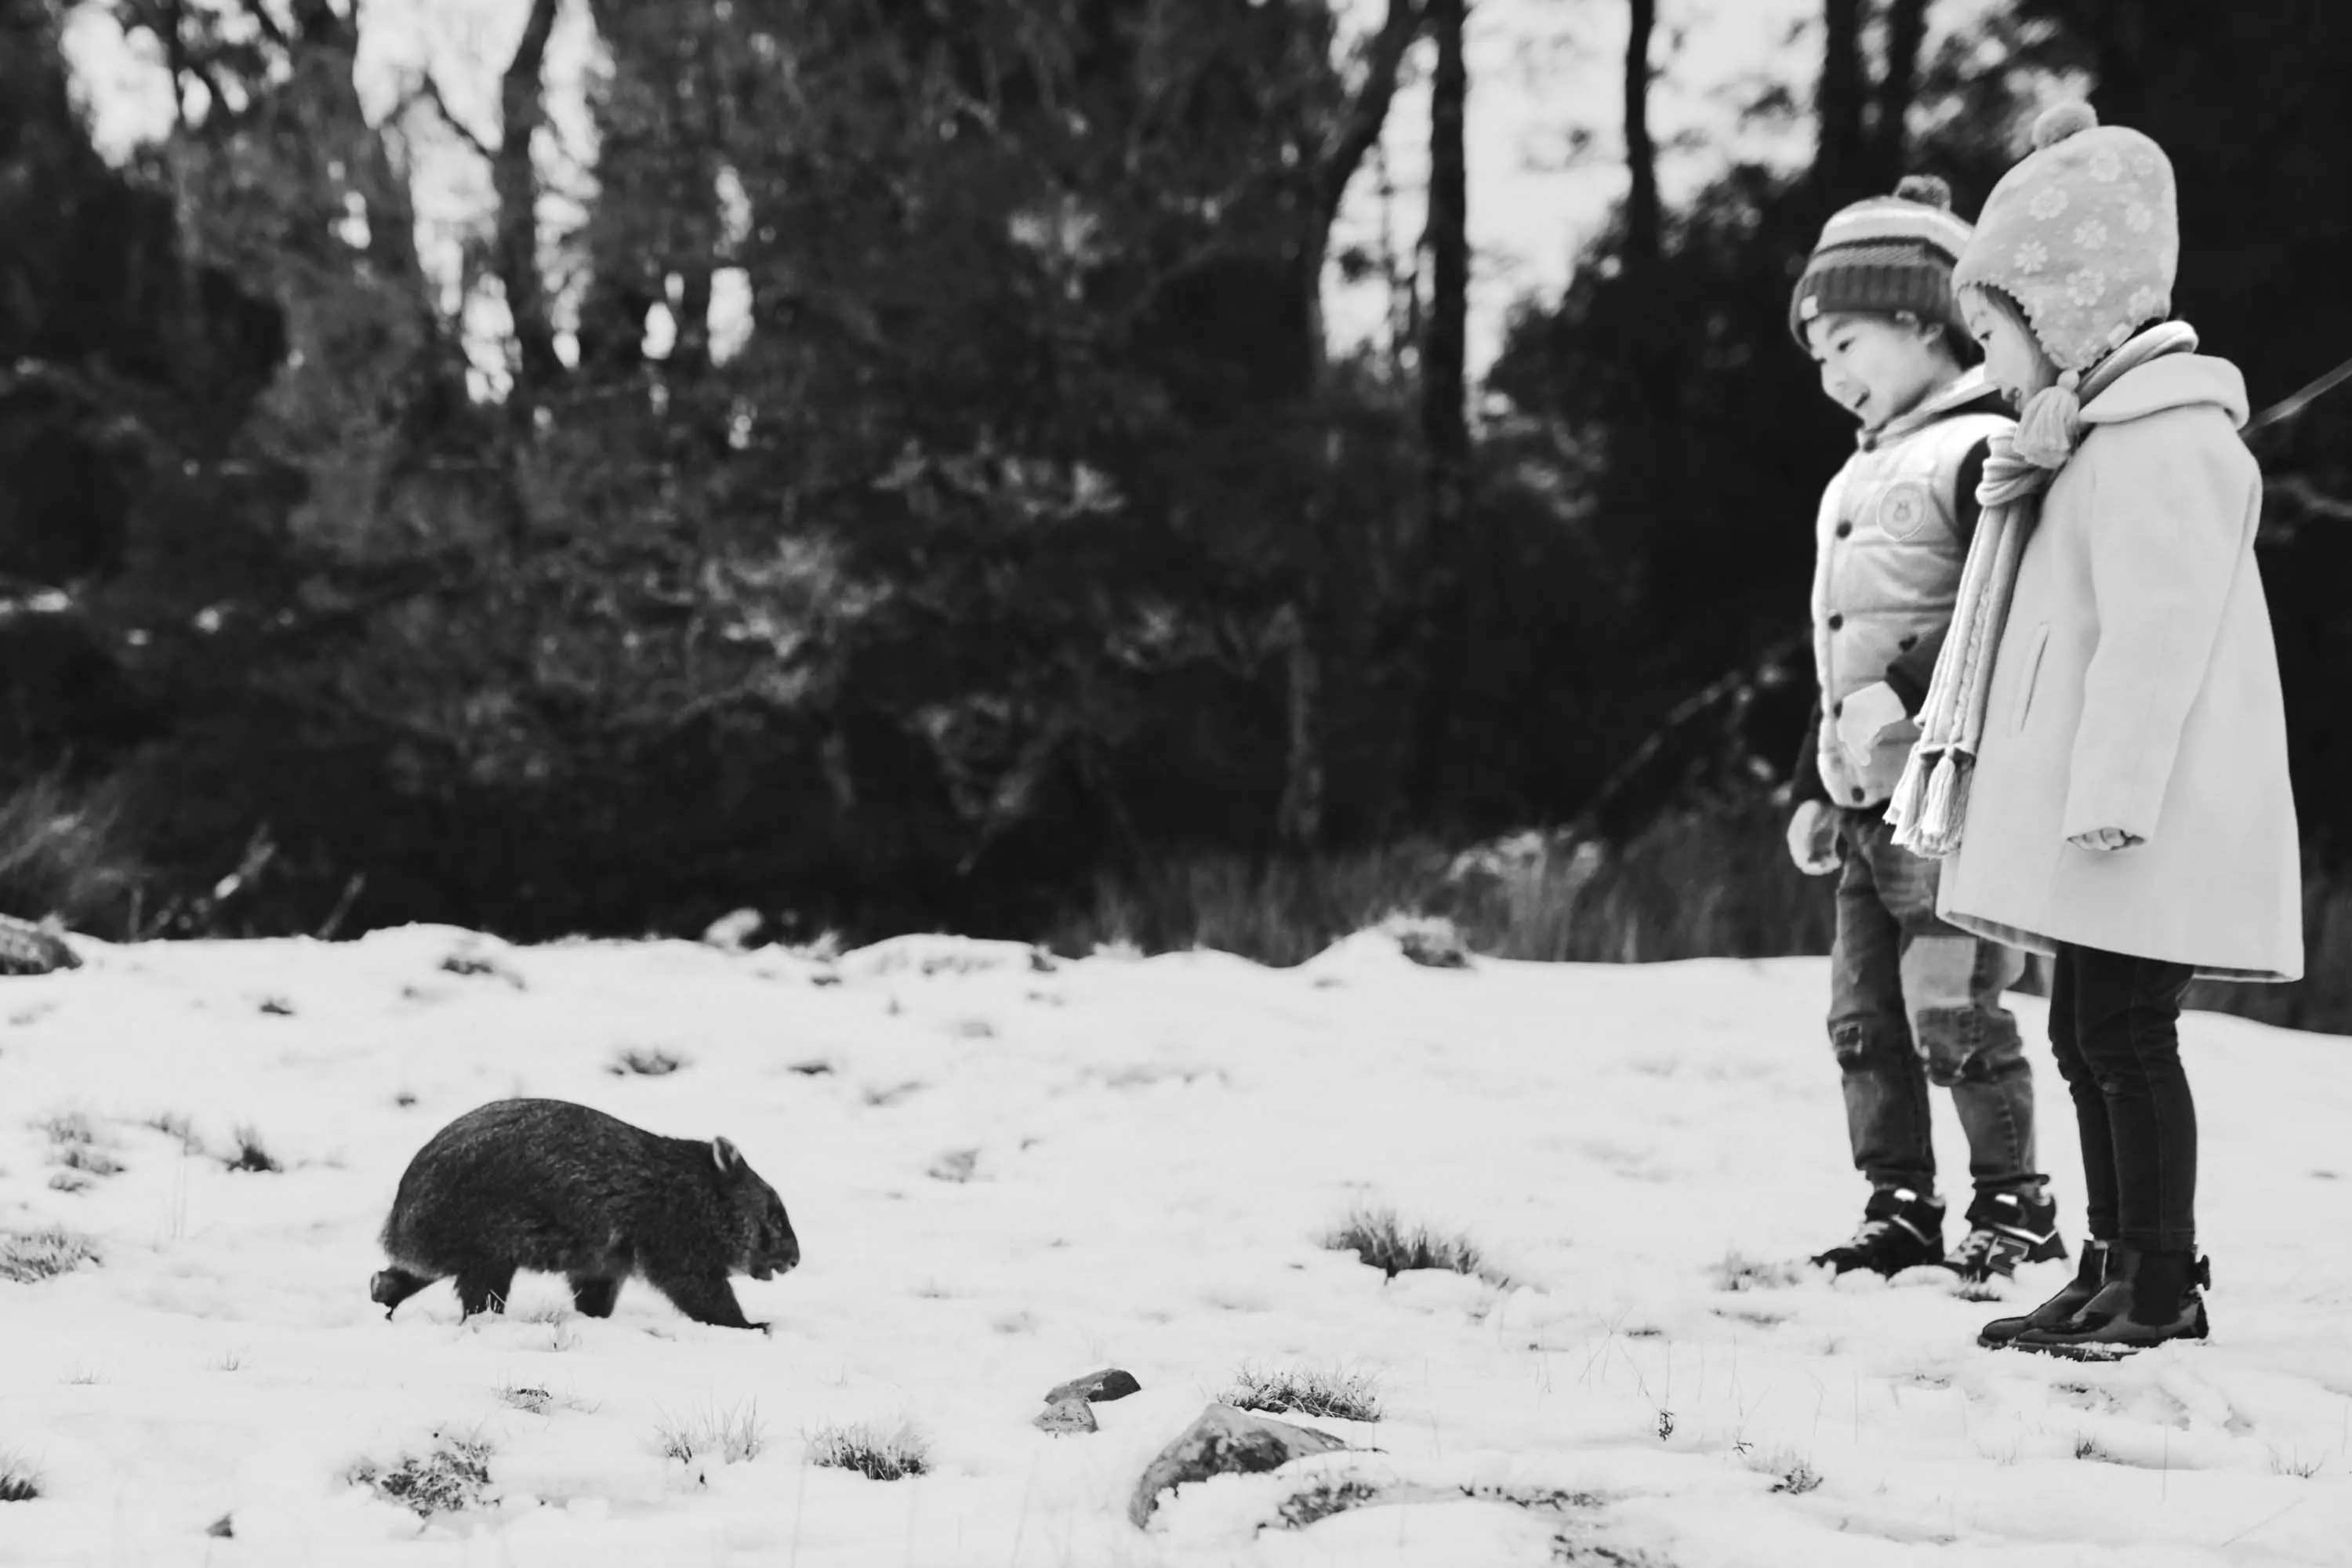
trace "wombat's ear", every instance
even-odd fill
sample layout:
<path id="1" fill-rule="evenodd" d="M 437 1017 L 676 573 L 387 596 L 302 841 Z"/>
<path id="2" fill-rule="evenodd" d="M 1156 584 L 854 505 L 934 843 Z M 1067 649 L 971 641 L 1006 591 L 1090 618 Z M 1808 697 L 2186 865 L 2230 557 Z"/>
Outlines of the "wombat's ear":
<path id="1" fill-rule="evenodd" d="M 725 1136 L 713 1138 L 711 1146 L 715 1165 L 720 1173 L 730 1178 L 740 1174 L 745 1168 L 745 1163 L 737 1147 Z"/>

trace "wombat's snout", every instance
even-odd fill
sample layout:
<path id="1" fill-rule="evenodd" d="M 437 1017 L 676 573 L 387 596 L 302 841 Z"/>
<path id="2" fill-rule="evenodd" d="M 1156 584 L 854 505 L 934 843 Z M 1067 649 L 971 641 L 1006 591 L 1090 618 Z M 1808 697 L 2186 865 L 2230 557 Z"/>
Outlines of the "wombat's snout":
<path id="1" fill-rule="evenodd" d="M 751 1274 L 754 1279 L 764 1281 L 772 1279 L 777 1274 L 789 1272 L 797 1267 L 802 1258 L 796 1237 L 787 1237 L 778 1251 L 770 1257 L 760 1259 Z"/>

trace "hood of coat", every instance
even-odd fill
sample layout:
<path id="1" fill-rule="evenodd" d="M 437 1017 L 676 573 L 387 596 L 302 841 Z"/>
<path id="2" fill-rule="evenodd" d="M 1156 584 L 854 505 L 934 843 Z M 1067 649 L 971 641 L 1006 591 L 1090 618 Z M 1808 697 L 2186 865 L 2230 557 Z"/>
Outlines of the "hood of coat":
<path id="1" fill-rule="evenodd" d="M 2229 415 L 2233 427 L 2242 427 L 2250 416 L 2249 403 L 2242 372 L 2229 360 L 2189 353 L 2162 354 L 2126 372 L 2082 406 L 2080 417 L 2087 425 L 2123 423 L 2176 408 L 2212 404 Z"/>

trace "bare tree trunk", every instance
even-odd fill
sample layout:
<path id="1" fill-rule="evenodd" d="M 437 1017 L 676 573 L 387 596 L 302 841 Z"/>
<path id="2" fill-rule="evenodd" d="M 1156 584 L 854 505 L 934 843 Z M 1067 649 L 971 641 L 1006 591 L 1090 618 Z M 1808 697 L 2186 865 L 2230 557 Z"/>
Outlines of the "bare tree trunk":
<path id="1" fill-rule="evenodd" d="M 1890 191 L 1904 173 L 1908 153 L 1907 119 L 1916 90 L 1919 58 L 1925 40 L 1927 0 L 1891 0 L 1887 15 L 1887 53 L 1885 71 L 1878 85 L 1870 159 L 1872 191 Z"/>
<path id="2" fill-rule="evenodd" d="M 526 420 L 562 373 L 539 259 L 536 205 L 541 187 L 532 156 L 533 137 L 544 120 L 543 69 L 545 53 L 558 13 L 557 0 L 534 0 L 520 40 L 501 83 L 502 129 L 491 172 L 498 202 L 494 265 L 506 297 L 518 350 L 518 373 L 509 406 Z"/>
<path id="3" fill-rule="evenodd" d="M 721 90 L 714 26 L 707 12 L 696 13 L 696 37 L 679 46 L 671 99 L 680 190 L 671 264 L 682 285 L 675 310 L 677 334 L 667 367 L 673 378 L 693 379 L 710 368 L 709 314 L 721 238 L 716 177 L 725 145 Z"/>
<path id="4" fill-rule="evenodd" d="M 1465 123 L 1468 83 L 1465 42 L 1467 0 L 1430 0 L 1427 16 L 1438 49 L 1431 107 L 1432 135 L 1428 229 L 1432 278 L 1430 310 L 1422 357 L 1423 431 L 1428 460 L 1422 659 L 1423 667 L 1412 765 L 1412 805 L 1424 824 L 1436 814 L 1453 729 L 1451 720 L 1464 650 L 1463 566 L 1470 453 L 1466 376 L 1466 325 L 1469 264 Z"/>
<path id="5" fill-rule="evenodd" d="M 1286 658 L 1287 714 L 1286 781 L 1276 824 L 1277 839 L 1291 849 L 1311 849 L 1321 838 L 1325 816 L 1326 679 L 1331 618 L 1326 584 L 1334 525 L 1330 487 L 1340 450 L 1337 429 L 1326 431 L 1322 447 L 1324 481 L 1315 500 L 1302 549 L 1297 592 L 1284 612 L 1292 626 Z M 1331 231 L 1352 178 L 1380 142 L 1404 58 L 1422 24 L 1423 0 L 1391 0 L 1381 28 L 1368 46 L 1365 79 L 1339 119 L 1336 134 L 1316 170 L 1297 258 L 1298 286 L 1305 290 L 1312 361 L 1310 400 L 1319 399 L 1328 356 L 1319 295 Z"/>
<path id="6" fill-rule="evenodd" d="M 190 69 L 184 31 L 184 9 L 181 0 L 172 0 L 161 7 L 161 26 L 173 103 L 173 134 L 163 157 L 171 176 L 175 248 L 184 308 L 179 314 L 181 346 L 192 382 L 201 383 L 208 374 L 208 355 L 199 306 L 199 233 L 189 188 L 188 162 L 194 153 L 185 97 Z M 215 97 L 209 112 L 221 113 L 226 109 Z"/>
<path id="7" fill-rule="evenodd" d="M 1867 195 L 1869 150 L 1864 120 L 1867 78 L 1861 43 L 1866 0 L 1823 0 L 1824 44 L 1822 72 L 1816 96 L 1817 152 L 1811 178 L 1817 203 L 1826 212 Z"/>
<path id="8" fill-rule="evenodd" d="M 1652 72 L 1650 53 L 1656 16 L 1656 0 L 1631 0 L 1630 32 L 1623 69 L 1624 139 L 1630 180 L 1626 211 L 1625 268 L 1654 279 L 1661 264 L 1663 222 L 1655 164 L 1655 150 L 1647 118 Z"/>
<path id="9" fill-rule="evenodd" d="M 1656 16 L 1656 0 L 1631 0 L 1630 30 L 1623 68 L 1624 135 L 1629 180 L 1623 258 L 1629 371 L 1637 406 L 1630 411 L 1640 427 L 1633 451 L 1627 454 L 1636 467 L 1654 470 L 1662 465 L 1658 455 L 1673 418 L 1676 381 L 1671 342 L 1675 321 L 1665 302 L 1662 205 L 1657 183 L 1655 145 L 1647 121 L 1653 72 L 1651 51 Z M 1657 494 L 1654 482 L 1643 485 L 1643 493 Z"/>

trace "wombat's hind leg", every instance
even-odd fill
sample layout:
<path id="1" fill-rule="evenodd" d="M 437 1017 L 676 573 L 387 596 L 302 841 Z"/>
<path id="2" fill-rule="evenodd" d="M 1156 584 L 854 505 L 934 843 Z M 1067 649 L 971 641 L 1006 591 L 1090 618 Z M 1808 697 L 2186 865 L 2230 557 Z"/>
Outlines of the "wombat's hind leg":
<path id="1" fill-rule="evenodd" d="M 399 1304 L 434 1281 L 430 1279 L 397 1267 L 389 1267 L 373 1275 L 370 1289 L 371 1300 L 385 1308 L 385 1315 L 388 1321 Z"/>
<path id="2" fill-rule="evenodd" d="M 569 1277 L 575 1308 L 583 1316 L 601 1319 L 610 1317 L 622 1280 L 612 1277 L 575 1274 Z"/>
<path id="3" fill-rule="evenodd" d="M 515 1270 L 512 1265 L 484 1267 L 462 1271 L 457 1275 L 457 1287 L 464 1314 L 468 1317 L 486 1311 L 504 1312 Z"/>
<path id="4" fill-rule="evenodd" d="M 717 1326 L 766 1331 L 766 1324 L 751 1322 L 744 1317 L 731 1286 L 724 1275 L 661 1277 L 650 1280 L 683 1313 L 695 1321 Z"/>

